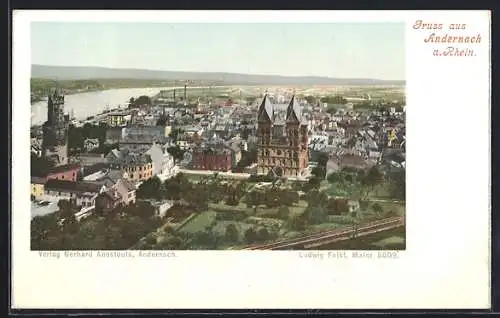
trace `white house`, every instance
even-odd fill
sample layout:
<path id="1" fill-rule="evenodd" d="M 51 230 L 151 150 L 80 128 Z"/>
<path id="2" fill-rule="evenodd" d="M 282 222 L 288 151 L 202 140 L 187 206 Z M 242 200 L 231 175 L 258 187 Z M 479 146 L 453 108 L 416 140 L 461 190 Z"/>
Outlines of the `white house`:
<path id="1" fill-rule="evenodd" d="M 179 169 L 175 165 L 173 156 L 169 154 L 165 147 L 158 144 L 154 144 L 146 153 L 150 156 L 153 162 L 153 176 L 157 176 L 163 180 L 168 179 L 176 175 Z"/>
<path id="2" fill-rule="evenodd" d="M 135 203 L 136 199 L 136 188 L 134 184 L 128 180 L 126 179 L 121 179 L 116 182 L 116 183 L 113 188 L 117 191 L 120 196 L 121 196 L 123 204 L 127 205 L 131 203 Z"/>
<path id="3" fill-rule="evenodd" d="M 77 182 L 61 180 L 48 180 L 44 186 L 45 195 L 49 201 L 55 201 L 52 199 L 67 199 L 77 206 L 82 207 L 90 207 L 95 206 L 95 200 L 98 195 L 107 189 L 104 185 L 86 182 Z"/>

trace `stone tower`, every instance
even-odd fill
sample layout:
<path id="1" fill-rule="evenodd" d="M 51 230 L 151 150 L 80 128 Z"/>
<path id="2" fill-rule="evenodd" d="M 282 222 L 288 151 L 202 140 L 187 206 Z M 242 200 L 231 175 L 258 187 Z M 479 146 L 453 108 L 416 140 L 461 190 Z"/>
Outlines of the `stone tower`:
<path id="1" fill-rule="evenodd" d="M 44 156 L 53 161 L 56 166 L 64 165 L 68 163 L 68 142 L 69 120 L 69 116 L 64 113 L 64 96 L 57 88 L 48 97 L 48 105 L 47 120 L 43 126 L 43 136 L 42 151 Z"/>
<path id="2" fill-rule="evenodd" d="M 259 139 L 257 156 L 258 168 L 258 174 L 267 174 L 271 173 L 277 176 L 300 176 L 308 163 L 308 133 L 307 124 L 303 123 L 302 119 L 300 106 L 297 102 L 294 95 L 286 109 L 286 116 L 280 116 L 266 94 L 263 99 L 258 111 L 258 128 L 257 130 Z"/>

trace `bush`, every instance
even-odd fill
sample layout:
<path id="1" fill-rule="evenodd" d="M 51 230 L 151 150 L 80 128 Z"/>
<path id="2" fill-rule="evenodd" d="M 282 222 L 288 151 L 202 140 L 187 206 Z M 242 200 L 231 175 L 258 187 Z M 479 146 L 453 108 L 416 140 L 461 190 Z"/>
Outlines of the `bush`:
<path id="1" fill-rule="evenodd" d="M 273 180 L 273 178 L 267 175 L 251 175 L 248 179 L 249 182 L 272 182 Z"/>

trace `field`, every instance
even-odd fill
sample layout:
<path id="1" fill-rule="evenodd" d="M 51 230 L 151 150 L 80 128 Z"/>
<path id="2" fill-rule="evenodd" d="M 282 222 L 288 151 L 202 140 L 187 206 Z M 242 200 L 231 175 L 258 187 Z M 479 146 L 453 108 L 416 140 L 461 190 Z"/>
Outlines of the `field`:
<path id="1" fill-rule="evenodd" d="M 217 214 L 213 211 L 207 211 L 199 214 L 190 221 L 180 228 L 177 230 L 187 233 L 194 233 L 202 231 L 204 231 L 206 227 L 210 226 L 215 220 Z"/>

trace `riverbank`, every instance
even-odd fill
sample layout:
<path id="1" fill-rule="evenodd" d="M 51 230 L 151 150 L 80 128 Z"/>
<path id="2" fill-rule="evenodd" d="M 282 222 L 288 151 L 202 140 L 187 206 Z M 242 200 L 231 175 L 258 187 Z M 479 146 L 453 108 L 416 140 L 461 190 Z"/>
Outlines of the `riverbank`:
<path id="1" fill-rule="evenodd" d="M 47 97 L 55 87 L 57 87 L 65 91 L 65 95 L 71 95 L 118 89 L 127 89 L 167 87 L 174 87 L 175 81 L 157 80 L 118 79 L 101 79 L 79 80 L 69 80 L 55 81 L 50 79 L 36 78 L 31 78 L 31 105 L 45 101 Z"/>
<path id="2" fill-rule="evenodd" d="M 121 107 L 126 107 L 131 97 L 136 98 L 140 96 L 153 96 L 166 87 L 148 87 L 138 88 L 124 88 L 101 90 L 82 93 L 67 94 L 65 98 L 65 112 L 72 114 L 76 120 L 84 120 L 90 116 L 94 116 L 106 110 Z M 31 106 L 31 126 L 41 125 L 46 121 L 47 115 L 47 101 L 42 101 L 36 103 Z"/>

